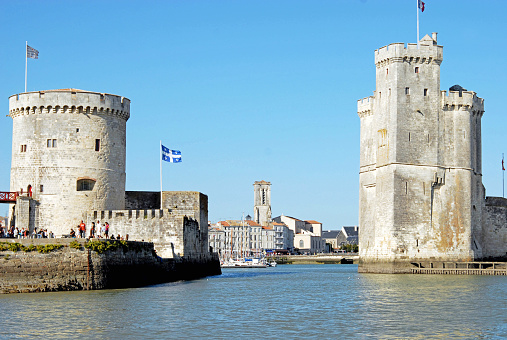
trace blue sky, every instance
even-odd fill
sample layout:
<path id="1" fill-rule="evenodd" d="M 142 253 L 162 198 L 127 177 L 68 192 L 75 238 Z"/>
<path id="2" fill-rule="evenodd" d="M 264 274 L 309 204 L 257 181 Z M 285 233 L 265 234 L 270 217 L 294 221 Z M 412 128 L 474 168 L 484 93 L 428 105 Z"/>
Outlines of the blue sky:
<path id="1" fill-rule="evenodd" d="M 209 217 L 212 222 L 224 219 L 240 219 L 243 213 L 253 215 L 253 181 L 264 180 L 272 182 L 272 216 L 283 214 L 322 222 L 325 230 L 358 223 L 359 119 L 356 112 L 357 100 L 371 95 L 375 88 L 374 50 L 394 42 L 416 43 L 416 0 L 390 1 L 211 0 L 152 1 L 1 1 L 0 106 L 5 115 L 0 118 L 0 191 L 9 191 L 12 121 L 8 116 L 8 96 L 24 91 L 25 42 L 40 51 L 39 60 L 28 60 L 28 91 L 73 88 L 121 95 L 131 99 L 131 117 L 127 124 L 127 190 L 158 191 L 160 187 L 159 170 L 159 143 L 182 152 L 183 163 L 163 165 L 164 190 L 189 190 L 203 192 L 209 196 Z M 505 151 L 505 96 L 507 29 L 505 22 L 507 1 L 428 1 L 425 12 L 420 15 L 420 36 L 438 31 L 438 43 L 444 46 L 444 61 L 441 67 L 441 90 L 458 83 L 486 100 L 483 120 L 483 181 L 489 196 L 502 196 L 501 154 Z M 0 205 L 0 214 L 5 214 L 8 207 Z"/>

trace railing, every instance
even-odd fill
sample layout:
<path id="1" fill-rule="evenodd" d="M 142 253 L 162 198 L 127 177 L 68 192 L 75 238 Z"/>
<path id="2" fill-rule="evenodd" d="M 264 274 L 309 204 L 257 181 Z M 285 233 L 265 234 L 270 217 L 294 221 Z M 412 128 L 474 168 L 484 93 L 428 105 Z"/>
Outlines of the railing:
<path id="1" fill-rule="evenodd" d="M 0 203 L 15 203 L 17 198 L 18 194 L 17 192 L 0 192 Z"/>

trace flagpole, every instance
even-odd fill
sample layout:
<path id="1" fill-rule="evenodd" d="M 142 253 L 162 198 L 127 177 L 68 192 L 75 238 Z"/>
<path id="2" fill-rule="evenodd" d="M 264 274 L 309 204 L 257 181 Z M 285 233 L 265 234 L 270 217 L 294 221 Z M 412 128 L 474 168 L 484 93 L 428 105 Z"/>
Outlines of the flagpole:
<path id="1" fill-rule="evenodd" d="M 505 198 L 504 187 L 504 176 L 505 172 L 504 163 L 504 153 L 502 153 L 502 190 L 503 192 L 502 197 Z"/>
<path id="2" fill-rule="evenodd" d="M 417 49 L 419 49 L 419 1 L 421 0 L 416 0 L 417 19 Z"/>
<path id="3" fill-rule="evenodd" d="M 27 46 L 27 42 L 26 40 L 25 55 L 25 94 L 27 91 L 27 50 L 28 44 Z"/>
<path id="4" fill-rule="evenodd" d="M 162 143 L 160 139 L 160 148 L 159 150 L 160 154 L 159 158 L 160 162 L 160 192 L 161 190 L 160 197 L 160 207 L 161 211 L 163 209 L 162 194 L 163 191 L 162 186 Z"/>

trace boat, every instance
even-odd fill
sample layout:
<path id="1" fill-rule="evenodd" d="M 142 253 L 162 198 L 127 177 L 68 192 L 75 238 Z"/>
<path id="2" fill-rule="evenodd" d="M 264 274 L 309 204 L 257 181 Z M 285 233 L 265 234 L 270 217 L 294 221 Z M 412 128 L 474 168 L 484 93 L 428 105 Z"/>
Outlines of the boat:
<path id="1" fill-rule="evenodd" d="M 230 259 L 221 263 L 221 268 L 264 268 L 269 267 L 267 263 L 261 259 L 255 258 L 245 258 L 243 259 Z"/>

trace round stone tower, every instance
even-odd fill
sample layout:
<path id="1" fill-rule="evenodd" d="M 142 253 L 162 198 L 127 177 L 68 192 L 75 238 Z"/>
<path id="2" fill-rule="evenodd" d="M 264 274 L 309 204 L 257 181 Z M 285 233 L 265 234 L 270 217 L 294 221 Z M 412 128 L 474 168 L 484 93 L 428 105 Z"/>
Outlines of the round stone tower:
<path id="1" fill-rule="evenodd" d="M 21 194 L 11 216 L 15 218 L 17 227 L 42 228 L 52 232 L 57 236 L 68 234 L 71 228 L 75 228 L 90 210 L 107 210 L 124 209 L 125 201 L 126 123 L 130 115 L 130 99 L 115 95 L 71 89 L 63 89 L 16 94 L 9 98 L 9 115 L 13 120 L 12 155 L 10 189 Z"/>

